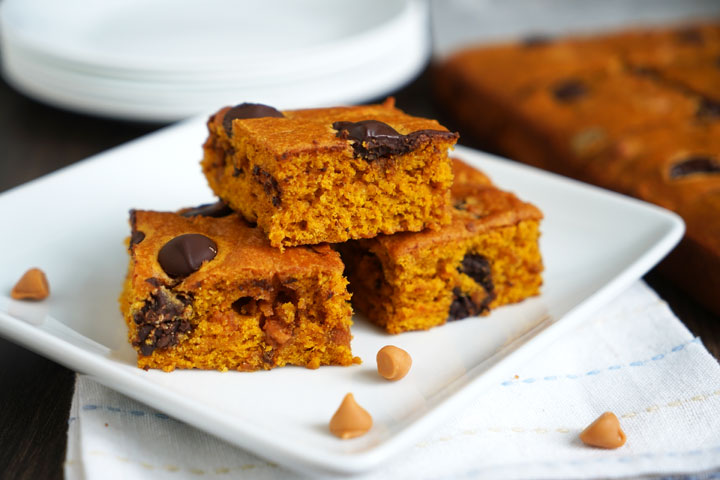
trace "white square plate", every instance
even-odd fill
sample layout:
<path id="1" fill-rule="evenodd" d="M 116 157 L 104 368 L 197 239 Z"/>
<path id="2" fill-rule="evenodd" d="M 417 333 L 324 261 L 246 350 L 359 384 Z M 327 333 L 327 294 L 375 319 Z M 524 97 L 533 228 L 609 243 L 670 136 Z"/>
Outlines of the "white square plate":
<path id="1" fill-rule="evenodd" d="M 436 425 L 491 384 L 510 379 L 514 367 L 617 295 L 659 261 L 680 239 L 685 228 L 679 217 L 663 209 L 459 146 L 454 154 L 487 172 L 497 184 L 538 205 L 545 214 L 541 244 L 546 269 L 541 296 L 493 311 L 490 316 L 453 322 L 435 330 L 390 336 L 356 317 L 352 350 L 365 361 L 360 367 L 323 367 L 317 370 L 292 367 L 254 373 L 191 371 L 144 371 L 135 367 L 135 353 L 127 342 L 126 328 L 116 305 L 128 261 L 123 239 L 129 234 L 127 220 L 129 208 L 171 210 L 214 200 L 199 167 L 202 143 L 206 135 L 204 120 L 197 118 L 117 148 L 0 195 L 2 269 L 0 275 L 0 334 L 75 370 L 92 375 L 99 382 L 275 462 L 308 472 L 354 473 L 369 470 L 420 439 Z M 375 423 L 368 435 L 344 442 L 328 434 L 327 423 L 346 392 L 350 392 L 373 416 Z M 7 297 L 11 287 L 28 267 L 39 266 L 48 273 L 52 296 L 41 303 L 16 302 Z M 411 353 L 414 363 L 410 374 L 400 382 L 389 383 L 375 373 L 375 353 L 386 344 L 396 344 Z"/>

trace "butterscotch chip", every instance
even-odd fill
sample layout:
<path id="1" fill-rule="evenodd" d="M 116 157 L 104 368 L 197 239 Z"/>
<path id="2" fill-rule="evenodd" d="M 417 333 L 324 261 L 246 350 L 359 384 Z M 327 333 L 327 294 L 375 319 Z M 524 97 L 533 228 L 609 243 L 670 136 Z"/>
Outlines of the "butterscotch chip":
<path id="1" fill-rule="evenodd" d="M 12 299 L 27 300 L 42 300 L 48 297 L 49 293 L 49 285 L 46 277 L 43 271 L 37 268 L 32 268 L 25 272 L 25 273 L 15 285 L 11 292 Z"/>
<path id="2" fill-rule="evenodd" d="M 404 350 L 392 345 L 388 345 L 379 350 L 376 357 L 378 373 L 383 377 L 392 381 L 396 381 L 401 379 L 406 376 L 412 364 L 412 357 Z"/>
<path id="3" fill-rule="evenodd" d="M 618 418 L 611 412 L 605 412 L 579 434 L 581 441 L 587 445 L 601 448 L 612 449 L 618 448 L 625 444 L 626 436 L 620 426 Z"/>
<path id="4" fill-rule="evenodd" d="M 341 439 L 348 439 L 360 436 L 369 431 L 372 426 L 372 416 L 356 402 L 352 393 L 347 393 L 341 404 L 331 419 L 329 425 L 330 432 Z"/>

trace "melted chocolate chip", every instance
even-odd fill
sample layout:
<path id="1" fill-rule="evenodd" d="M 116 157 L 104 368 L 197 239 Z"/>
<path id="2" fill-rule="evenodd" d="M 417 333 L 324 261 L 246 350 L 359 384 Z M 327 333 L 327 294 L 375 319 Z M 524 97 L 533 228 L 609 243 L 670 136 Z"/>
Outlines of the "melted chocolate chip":
<path id="1" fill-rule="evenodd" d="M 243 173 L 243 169 L 236 166 L 233 166 L 233 171 L 232 175 L 233 177 L 237 177 L 241 175 Z"/>
<path id="2" fill-rule="evenodd" d="M 214 203 L 201 205 L 197 207 L 187 209 L 180 212 L 180 216 L 187 217 L 203 216 L 208 217 L 219 218 L 227 216 L 233 213 L 232 209 L 222 201 L 219 201 Z"/>
<path id="3" fill-rule="evenodd" d="M 142 354 L 146 356 L 151 355 L 156 348 L 166 348 L 177 344 L 179 334 L 191 331 L 191 323 L 185 318 L 186 308 L 190 301 L 182 295 L 176 295 L 162 288 L 147 300 L 141 310 L 133 315 L 134 322 L 138 325 L 136 337 L 133 341 L 133 345 L 139 348 Z"/>
<path id="4" fill-rule="evenodd" d="M 670 179 L 676 179 L 691 175 L 700 174 L 716 174 L 720 173 L 720 162 L 714 158 L 708 156 L 694 155 L 674 164 L 670 170 Z"/>
<path id="5" fill-rule="evenodd" d="M 699 104 L 696 112 L 696 116 L 700 118 L 720 118 L 720 103 L 703 97 Z"/>
<path id="6" fill-rule="evenodd" d="M 145 236 L 144 232 L 136 230 L 133 230 L 131 234 L 129 245 L 130 250 L 131 249 L 136 245 L 143 241 L 145 237 Z"/>
<path id="7" fill-rule="evenodd" d="M 223 126 L 228 136 L 232 136 L 232 123 L 234 119 L 244 119 L 255 118 L 272 117 L 281 118 L 285 116 L 282 113 L 274 108 L 263 104 L 242 103 L 242 104 L 236 106 L 227 111 L 223 119 Z"/>
<path id="8" fill-rule="evenodd" d="M 252 172 L 257 182 L 261 184 L 265 193 L 271 197 L 272 206 L 277 207 L 281 205 L 281 191 L 277 180 L 268 172 L 255 165 Z"/>
<path id="9" fill-rule="evenodd" d="M 161 284 L 160 280 L 156 278 L 152 277 L 150 277 L 145 279 L 145 282 L 155 287 L 159 287 Z"/>
<path id="10" fill-rule="evenodd" d="M 482 255 L 469 253 L 464 256 L 458 271 L 467 275 L 484 288 L 488 295 L 494 295 L 494 286 L 491 273 L 491 266 L 488 260 Z"/>
<path id="11" fill-rule="evenodd" d="M 419 130 L 405 135 L 401 134 L 388 124 L 375 120 L 370 119 L 357 122 L 339 121 L 331 125 L 337 132 L 336 137 L 353 141 L 352 147 L 354 152 L 354 156 L 370 161 L 390 155 L 401 155 L 413 150 L 422 143 L 432 138 L 443 138 L 450 139 L 457 138 L 457 133 L 435 130 Z"/>
<path id="12" fill-rule="evenodd" d="M 552 92 L 555 98 L 560 101 L 569 103 L 585 96 L 588 92 L 587 88 L 580 80 L 570 79 L 572 80 L 567 80 L 558 84 L 553 87 Z"/>
<path id="13" fill-rule="evenodd" d="M 375 120 L 364 120 L 357 122 L 352 122 L 342 121 L 333 123 L 333 128 L 339 131 L 343 130 L 347 131 L 346 137 L 359 142 L 367 141 L 372 138 L 380 140 L 391 141 L 398 141 L 403 135 L 398 132 L 392 127 L 386 123 Z"/>
<path id="14" fill-rule="evenodd" d="M 213 240 L 201 234 L 185 234 L 174 238 L 166 243 L 160 250 L 158 254 L 158 261 L 165 272 L 172 278 L 179 278 L 186 277 L 200 268 L 203 262 L 211 260 L 217 255 L 217 246 Z"/>
<path id="15" fill-rule="evenodd" d="M 144 240 L 145 236 L 143 232 L 137 230 L 137 214 L 136 210 L 132 209 L 129 213 L 129 221 L 131 228 L 131 233 L 128 250 L 132 251 L 133 247 L 137 244 Z"/>
<path id="16" fill-rule="evenodd" d="M 461 290 L 457 287 L 453 289 L 454 297 L 449 309 L 449 312 L 447 321 L 451 321 L 463 319 L 469 317 L 478 315 L 487 310 L 487 306 L 483 300 L 483 305 L 478 305 L 467 295 L 463 294 Z"/>

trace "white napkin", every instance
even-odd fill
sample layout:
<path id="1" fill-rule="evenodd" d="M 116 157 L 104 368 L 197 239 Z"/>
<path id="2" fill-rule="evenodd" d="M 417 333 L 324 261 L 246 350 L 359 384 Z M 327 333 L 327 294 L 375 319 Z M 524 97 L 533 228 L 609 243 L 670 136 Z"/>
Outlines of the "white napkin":
<path id="1" fill-rule="evenodd" d="M 701 474 L 705 478 L 719 478 L 710 472 L 720 468 L 720 367 L 703 346 L 700 338 L 694 338 L 650 288 L 640 281 L 596 315 L 560 339 L 522 369 L 508 373 L 508 379 L 488 390 L 464 411 L 437 429 L 437 433 L 417 444 L 396 459 L 361 478 L 373 479 L 498 478 L 601 478 L 647 475 Z M 300 476 L 217 439 L 98 384 L 84 375 L 78 375 L 70 414 L 65 472 L 67 479 L 176 479 L 180 478 L 259 479 Z M 604 410 L 616 412 L 627 435 L 626 445 L 614 451 L 585 447 L 578 439 L 578 433 Z"/>

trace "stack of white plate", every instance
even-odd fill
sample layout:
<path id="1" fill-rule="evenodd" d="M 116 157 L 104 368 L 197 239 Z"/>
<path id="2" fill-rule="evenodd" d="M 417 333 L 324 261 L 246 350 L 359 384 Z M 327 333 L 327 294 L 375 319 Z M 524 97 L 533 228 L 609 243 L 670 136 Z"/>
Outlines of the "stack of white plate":
<path id="1" fill-rule="evenodd" d="M 115 118 L 167 122 L 215 110 L 220 106 L 245 102 L 266 103 L 282 109 L 363 102 L 389 93 L 414 77 L 428 60 L 430 48 L 427 4 L 419 0 L 367 0 L 352 2 L 329 0 L 62 0 L 5 0 L 0 6 L 0 29 L 4 78 L 14 87 L 32 97 L 63 108 Z"/>

